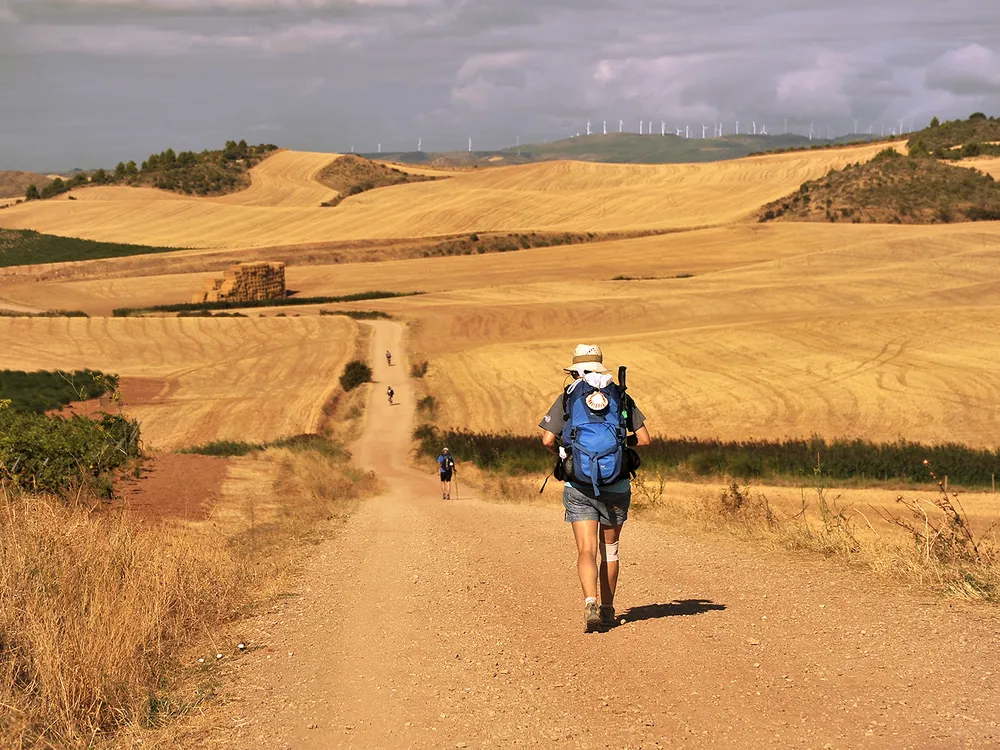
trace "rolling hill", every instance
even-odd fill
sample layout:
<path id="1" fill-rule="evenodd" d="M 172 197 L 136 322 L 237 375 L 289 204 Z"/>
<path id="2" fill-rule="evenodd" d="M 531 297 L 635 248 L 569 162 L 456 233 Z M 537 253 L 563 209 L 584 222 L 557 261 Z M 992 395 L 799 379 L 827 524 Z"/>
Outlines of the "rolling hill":
<path id="1" fill-rule="evenodd" d="M 261 247 L 362 239 L 424 237 L 479 232 L 628 232 L 696 227 L 744 219 L 764 204 L 796 189 L 802 182 L 878 153 L 878 144 L 838 149 L 789 153 L 706 164 L 634 165 L 558 161 L 455 173 L 451 179 L 398 185 L 350 196 L 333 211 L 319 206 L 335 192 L 317 181 L 316 174 L 338 155 L 281 152 L 261 162 L 251 171 L 251 188 L 228 196 L 197 198 L 151 188 L 93 187 L 79 191 L 70 203 L 65 197 L 20 205 L 0 212 L 0 226 L 110 242 L 198 248 Z"/>

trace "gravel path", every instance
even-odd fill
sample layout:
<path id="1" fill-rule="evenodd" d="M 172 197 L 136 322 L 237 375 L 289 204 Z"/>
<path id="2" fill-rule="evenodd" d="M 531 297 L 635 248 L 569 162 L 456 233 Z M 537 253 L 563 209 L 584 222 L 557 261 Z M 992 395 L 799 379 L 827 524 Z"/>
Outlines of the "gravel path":
<path id="1" fill-rule="evenodd" d="M 584 635 L 573 543 L 559 508 L 493 504 L 465 497 L 442 503 L 436 477 L 418 474 L 407 466 L 413 401 L 398 325 L 379 322 L 373 344 L 376 383 L 369 407 L 369 426 L 355 451 L 359 463 L 378 472 L 388 490 L 356 512 L 344 533 L 318 547 L 303 572 L 295 595 L 249 625 L 261 647 L 243 658 L 204 745 L 249 748 L 415 747 L 454 748 L 552 746 L 595 748 L 720 747 L 901 748 L 998 746 L 1000 618 L 993 609 L 958 605 L 891 591 L 824 561 L 757 551 L 743 543 L 682 536 L 661 525 L 630 521 L 623 535 L 619 609 L 625 622 L 606 634 Z M 401 406 L 389 407 L 383 393 L 391 382 Z M 389 347 L 398 364 L 388 369 L 381 354 Z"/>

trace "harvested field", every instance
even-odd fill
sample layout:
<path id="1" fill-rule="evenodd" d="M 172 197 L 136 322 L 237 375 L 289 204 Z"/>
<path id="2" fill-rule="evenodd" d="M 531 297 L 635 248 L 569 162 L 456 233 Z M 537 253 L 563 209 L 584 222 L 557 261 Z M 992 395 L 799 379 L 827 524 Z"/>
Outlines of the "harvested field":
<path id="1" fill-rule="evenodd" d="M 79 201 L 44 201 L 5 210 L 0 216 L 0 226 L 111 241 L 168 246 L 237 248 L 380 237 L 388 238 L 429 236 L 479 231 L 626 231 L 721 224 L 743 218 L 761 205 L 788 193 L 802 182 L 854 161 L 870 159 L 882 145 L 751 158 L 721 163 L 643 166 L 554 162 L 459 173 L 447 180 L 395 186 L 355 196 L 332 211 L 309 207 L 321 193 L 330 198 L 330 191 L 313 180 L 324 159 L 332 160 L 335 155 L 300 155 L 287 151 L 265 160 L 251 172 L 258 188 L 217 199 L 196 199 L 149 189 L 139 196 L 130 188 L 104 188 L 79 191 Z"/>
<path id="2" fill-rule="evenodd" d="M 980 226 L 965 232 L 948 226 L 887 236 L 867 227 L 857 232 L 817 232 L 812 253 L 681 279 L 623 282 L 580 281 L 473 290 L 396 301 L 393 309 L 421 320 L 414 346 L 433 363 L 426 381 L 441 402 L 439 422 L 446 427 L 531 433 L 546 404 L 559 393 L 565 357 L 578 340 L 601 342 L 612 364 L 632 367 L 631 388 L 658 432 L 729 439 L 825 436 L 859 436 L 877 440 L 955 441 L 994 447 L 1000 430 L 1000 354 L 992 328 L 998 308 L 1000 226 Z M 573 298 L 572 306 L 552 303 Z"/>
<path id="3" fill-rule="evenodd" d="M 7 367 L 27 370 L 89 367 L 123 375 L 123 391 L 130 414 L 141 421 L 145 446 L 166 449 L 224 439 L 263 442 L 284 435 L 314 431 L 319 426 L 323 405 L 336 388 L 340 369 L 355 347 L 356 323 L 340 316 L 291 319 L 257 319 L 151 318 L 129 319 L 0 319 L 0 340 L 5 341 L 4 362 Z M 156 385 L 155 391 L 130 397 L 128 379 L 135 376 Z"/>

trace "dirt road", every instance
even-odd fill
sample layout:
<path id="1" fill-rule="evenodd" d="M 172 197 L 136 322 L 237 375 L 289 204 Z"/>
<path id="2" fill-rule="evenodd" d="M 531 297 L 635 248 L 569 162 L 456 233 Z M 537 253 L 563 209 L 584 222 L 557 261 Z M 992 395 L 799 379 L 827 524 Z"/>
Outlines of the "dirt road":
<path id="1" fill-rule="evenodd" d="M 584 635 L 573 545 L 559 507 L 524 507 L 481 502 L 460 487 L 456 500 L 442 502 L 436 477 L 409 468 L 413 399 L 398 326 L 380 322 L 373 343 L 376 383 L 368 410 L 368 428 L 354 451 L 359 464 L 379 472 L 386 494 L 363 505 L 343 534 L 317 548 L 291 599 L 250 625 L 261 648 L 244 657 L 206 745 L 253 748 L 414 747 L 453 748 L 549 746 L 601 748 L 716 747 L 985 747 L 998 745 L 1000 620 L 993 611 L 892 592 L 825 562 L 759 552 L 743 544 L 690 538 L 639 519 L 628 522 L 622 541 L 623 569 L 617 605 L 626 623 L 605 634 Z M 399 406 L 387 405 L 384 385 L 393 385 Z M 384 350 L 393 351 L 394 367 L 385 367 Z"/>

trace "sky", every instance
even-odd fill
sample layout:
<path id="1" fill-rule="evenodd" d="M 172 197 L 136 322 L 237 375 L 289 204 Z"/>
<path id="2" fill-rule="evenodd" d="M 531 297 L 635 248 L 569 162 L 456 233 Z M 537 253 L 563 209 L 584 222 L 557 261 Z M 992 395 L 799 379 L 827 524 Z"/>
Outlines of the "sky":
<path id="1" fill-rule="evenodd" d="M 680 127 L 725 122 L 725 133 L 765 123 L 769 132 L 803 132 L 813 122 L 819 135 L 851 133 L 856 128 L 923 127 L 933 115 L 950 120 L 978 111 L 1000 116 L 1000 3 L 995 0 L 843 0 L 820 2 L 811 0 L 405 0 L 0 0 L 0 169 L 47 170 L 106 167 L 171 147 L 178 151 L 221 147 L 227 138 L 316 151 L 413 151 L 419 138 L 425 151 L 464 150 L 471 136 L 476 150 L 562 138 L 586 130 L 586 124 L 637 131 L 639 119 Z"/>

